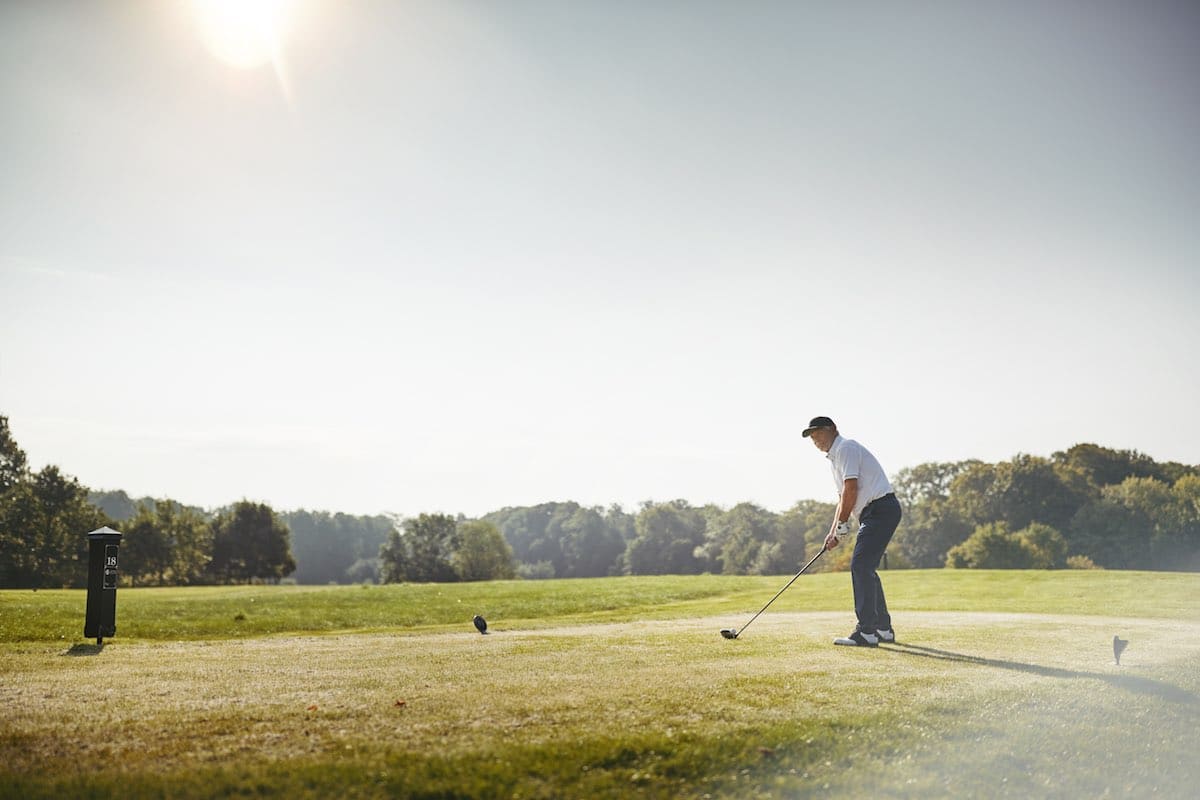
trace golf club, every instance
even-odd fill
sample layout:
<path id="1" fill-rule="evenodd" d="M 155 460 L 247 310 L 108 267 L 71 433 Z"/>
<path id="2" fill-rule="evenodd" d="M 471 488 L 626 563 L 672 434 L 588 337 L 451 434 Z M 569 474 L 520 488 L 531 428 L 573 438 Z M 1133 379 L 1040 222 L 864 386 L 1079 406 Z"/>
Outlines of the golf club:
<path id="1" fill-rule="evenodd" d="M 741 629 L 729 628 L 721 629 L 720 634 L 727 639 L 735 639 L 768 607 L 785 591 L 827 550 L 823 547 L 810 561 L 801 568 L 799 572 L 762 607 Z"/>

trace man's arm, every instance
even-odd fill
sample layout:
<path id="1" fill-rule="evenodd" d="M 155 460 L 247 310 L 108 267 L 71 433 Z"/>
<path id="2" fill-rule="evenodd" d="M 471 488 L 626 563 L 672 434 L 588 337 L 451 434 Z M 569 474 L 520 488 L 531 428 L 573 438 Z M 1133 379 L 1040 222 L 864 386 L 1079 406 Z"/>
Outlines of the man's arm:
<path id="1" fill-rule="evenodd" d="M 852 514 L 857 501 L 858 491 L 858 485 L 857 478 L 847 478 L 843 484 L 843 488 L 840 501 L 836 515 L 836 522 L 847 522 Z"/>
<path id="2" fill-rule="evenodd" d="M 847 522 L 852 513 L 857 501 L 858 489 L 857 477 L 847 478 L 844 482 L 840 499 L 830 531 L 826 538 L 825 543 L 827 549 L 837 548 L 839 535 L 846 535 L 846 533 L 838 533 L 839 526 Z"/>

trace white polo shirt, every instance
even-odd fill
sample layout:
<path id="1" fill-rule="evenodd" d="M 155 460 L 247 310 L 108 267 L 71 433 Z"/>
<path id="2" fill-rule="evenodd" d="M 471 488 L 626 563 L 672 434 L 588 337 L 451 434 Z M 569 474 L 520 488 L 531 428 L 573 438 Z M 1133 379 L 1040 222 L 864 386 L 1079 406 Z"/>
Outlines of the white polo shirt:
<path id="1" fill-rule="evenodd" d="M 854 440 L 847 439 L 838 434 L 826 456 L 830 461 L 837 494 L 840 498 L 845 480 L 852 478 L 857 478 L 858 490 L 856 504 L 852 514 L 857 519 L 867 504 L 893 491 L 889 481 L 877 459 L 864 447 Z"/>

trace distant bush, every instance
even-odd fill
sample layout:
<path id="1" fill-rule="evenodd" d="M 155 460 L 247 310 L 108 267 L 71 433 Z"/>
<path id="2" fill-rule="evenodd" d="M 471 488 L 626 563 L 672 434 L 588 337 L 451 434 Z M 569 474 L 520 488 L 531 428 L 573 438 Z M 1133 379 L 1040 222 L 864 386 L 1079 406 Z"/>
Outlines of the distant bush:
<path id="1" fill-rule="evenodd" d="M 555 575 L 554 565 L 549 561 L 541 561 L 534 563 L 526 563 L 522 562 L 518 567 L 517 573 L 519 578 L 530 580 L 540 580 L 553 579 Z"/>

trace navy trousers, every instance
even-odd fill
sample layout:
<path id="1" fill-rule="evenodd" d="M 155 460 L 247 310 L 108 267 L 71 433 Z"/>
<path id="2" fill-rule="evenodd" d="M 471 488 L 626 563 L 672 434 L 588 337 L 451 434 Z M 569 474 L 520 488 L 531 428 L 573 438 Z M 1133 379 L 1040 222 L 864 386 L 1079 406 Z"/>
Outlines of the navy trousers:
<path id="1" fill-rule="evenodd" d="M 850 565 L 858 629 L 869 634 L 881 629 L 890 629 L 892 624 L 883 589 L 877 570 L 882 557 L 902 517 L 901 507 L 894 495 L 888 495 L 867 505 L 860 515 L 860 526 Z"/>

